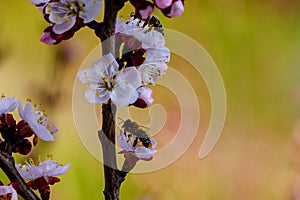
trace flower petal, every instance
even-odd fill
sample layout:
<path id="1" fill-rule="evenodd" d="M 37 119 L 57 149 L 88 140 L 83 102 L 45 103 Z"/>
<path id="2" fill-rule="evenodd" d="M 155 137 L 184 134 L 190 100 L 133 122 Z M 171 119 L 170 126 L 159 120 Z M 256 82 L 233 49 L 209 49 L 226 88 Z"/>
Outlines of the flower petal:
<path id="1" fill-rule="evenodd" d="M 166 47 L 161 47 L 163 48 L 148 49 L 147 52 L 145 61 L 146 63 L 155 62 L 169 62 L 170 60 L 170 50 Z"/>
<path id="2" fill-rule="evenodd" d="M 92 89 L 96 89 L 100 87 L 104 83 L 101 77 L 98 75 L 97 74 L 94 69 L 90 68 L 84 68 L 78 72 L 77 76 L 80 80 L 83 83 L 88 87 Z"/>
<path id="3" fill-rule="evenodd" d="M 135 150 L 136 157 L 137 157 L 141 159 L 151 159 L 156 152 L 156 150 L 147 148 L 143 146 L 138 146 Z"/>
<path id="4" fill-rule="evenodd" d="M 111 93 L 111 100 L 116 106 L 123 107 L 127 106 L 131 104 L 130 102 L 134 100 L 133 98 L 132 100 L 132 94 L 133 96 L 136 91 L 135 87 L 134 89 L 130 84 L 120 84 L 118 87 L 114 88 L 114 89 Z"/>
<path id="5" fill-rule="evenodd" d="M 9 199 L 14 200 L 18 200 L 18 196 L 17 193 L 14 188 L 10 185 L 11 186 L 0 186 L 0 196 L 5 196 L 9 194 L 10 194 L 11 198 Z"/>
<path id="6" fill-rule="evenodd" d="M 49 174 L 46 175 L 53 177 L 58 176 L 64 174 L 69 170 L 70 166 L 70 164 L 68 164 L 64 166 L 59 165 L 54 169 L 47 173 Z"/>
<path id="7" fill-rule="evenodd" d="M 45 141 L 54 141 L 54 138 L 50 131 L 44 126 L 41 124 L 36 123 L 34 124 L 29 124 L 31 128 L 37 136 L 41 139 Z"/>
<path id="8" fill-rule="evenodd" d="M 102 4 L 103 3 L 99 0 L 81 0 L 81 2 L 85 5 L 83 9 L 81 14 L 78 16 L 84 20 L 84 23 L 88 23 L 94 20 L 99 14 L 101 10 Z"/>
<path id="9" fill-rule="evenodd" d="M 155 30 L 152 30 L 146 33 L 142 42 L 142 48 L 146 50 L 150 48 L 163 48 L 165 44 L 164 36 L 159 32 Z"/>
<path id="10" fill-rule="evenodd" d="M 135 89 L 141 86 L 141 78 L 138 71 L 135 67 L 128 67 L 121 71 L 121 73 L 117 76 L 116 81 L 117 81 L 122 84 L 129 84 Z"/>
<path id="11" fill-rule="evenodd" d="M 108 91 L 104 89 L 102 91 L 100 90 L 92 89 L 88 89 L 85 93 L 85 97 L 88 102 L 94 104 L 101 104 L 105 103 L 110 99 L 110 95 Z"/>
<path id="12" fill-rule="evenodd" d="M 54 24 L 53 28 L 53 32 L 57 34 L 61 34 L 69 30 L 75 25 L 76 21 L 76 17 L 70 17 L 68 18 L 69 20 L 64 21 L 60 24 Z"/>
<path id="13" fill-rule="evenodd" d="M 0 115 L 3 114 L 10 112 L 12 112 L 17 106 L 19 104 L 18 101 L 15 101 L 15 97 L 10 98 L 6 97 L 2 97 L 4 98 L 0 98 Z"/>

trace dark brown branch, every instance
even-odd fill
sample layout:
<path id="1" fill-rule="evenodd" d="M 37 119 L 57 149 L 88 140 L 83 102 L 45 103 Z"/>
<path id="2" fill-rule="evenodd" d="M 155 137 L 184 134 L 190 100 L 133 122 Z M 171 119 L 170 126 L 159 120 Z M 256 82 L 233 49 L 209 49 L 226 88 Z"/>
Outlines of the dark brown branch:
<path id="1" fill-rule="evenodd" d="M 115 122 L 116 106 L 112 104 L 102 104 L 102 129 L 98 135 L 102 146 L 104 166 L 105 188 L 103 192 L 106 200 L 119 200 L 119 193 L 121 184 L 123 180 L 120 176 L 119 170 L 117 168 L 116 154 L 115 141 Z M 95 30 L 95 34 L 99 37 L 102 43 L 102 54 L 105 55 L 109 53 L 114 54 L 115 50 L 115 44 L 114 37 L 116 20 L 118 12 L 124 5 L 125 0 L 105 0 L 104 19 L 102 23 L 94 22 L 88 24 L 88 27 Z"/>
<path id="2" fill-rule="evenodd" d="M 28 187 L 23 179 L 15 167 L 15 163 L 11 155 L 5 154 L 7 153 L 0 152 L 0 166 L 11 182 L 16 182 L 18 185 L 19 189 L 18 194 L 27 200 L 40 200 L 40 198 Z"/>

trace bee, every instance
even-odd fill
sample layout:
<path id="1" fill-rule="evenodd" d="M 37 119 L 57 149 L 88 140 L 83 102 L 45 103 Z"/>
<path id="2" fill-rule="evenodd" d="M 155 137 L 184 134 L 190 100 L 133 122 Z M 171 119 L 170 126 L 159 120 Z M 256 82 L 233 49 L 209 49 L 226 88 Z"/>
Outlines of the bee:
<path id="1" fill-rule="evenodd" d="M 159 32 L 163 35 L 164 35 L 164 30 L 162 25 L 159 19 L 157 18 L 159 17 L 153 16 L 152 16 L 148 18 L 146 22 L 148 25 L 150 27 Z"/>
<path id="2" fill-rule="evenodd" d="M 137 124 L 136 122 L 132 121 L 129 119 L 128 118 L 125 122 L 123 119 L 123 123 L 122 128 L 124 128 L 124 131 L 127 132 L 131 133 L 132 135 L 136 136 L 136 138 L 133 144 L 133 146 L 136 146 L 138 141 L 138 139 L 142 142 L 143 146 L 147 148 L 151 147 L 151 141 L 145 131 L 141 128 L 139 128 L 143 126 Z M 131 135 L 127 135 L 130 137 L 131 137 Z"/>
<path id="3" fill-rule="evenodd" d="M 141 20 L 139 21 L 143 21 L 145 22 L 144 24 L 144 28 L 147 24 L 150 29 L 151 30 L 155 30 L 159 32 L 163 35 L 164 35 L 164 30 L 162 24 L 158 18 L 159 17 L 153 16 L 148 17 L 146 20 L 144 20 L 139 18 L 136 14 L 132 12 L 130 15 L 130 17 L 134 17 L 135 19 L 137 18 Z"/>

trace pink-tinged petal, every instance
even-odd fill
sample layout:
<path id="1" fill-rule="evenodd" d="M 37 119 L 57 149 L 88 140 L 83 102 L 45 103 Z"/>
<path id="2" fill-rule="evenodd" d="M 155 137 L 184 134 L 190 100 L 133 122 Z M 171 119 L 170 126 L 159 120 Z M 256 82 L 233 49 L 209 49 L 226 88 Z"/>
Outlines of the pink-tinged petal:
<path id="1" fill-rule="evenodd" d="M 135 150 L 136 157 L 142 159 L 147 160 L 151 159 L 156 152 L 156 150 L 147 148 L 143 146 L 138 146 Z"/>
<path id="2" fill-rule="evenodd" d="M 14 188 L 10 185 L 11 186 L 0 186 L 0 196 L 5 196 L 10 194 L 11 197 L 10 200 L 18 200 L 18 196 L 17 193 Z"/>
<path id="3" fill-rule="evenodd" d="M 51 36 L 50 32 L 43 32 L 40 38 L 40 41 L 46 44 L 56 44 L 57 42 L 57 40 L 53 39 Z"/>
<path id="4" fill-rule="evenodd" d="M 170 60 L 170 52 L 168 48 L 166 47 L 161 48 L 149 49 L 148 48 L 146 55 L 145 63 L 146 61 L 146 63 L 157 62 L 169 62 Z"/>
<path id="5" fill-rule="evenodd" d="M 6 97 L 2 97 L 4 98 L 0 98 L 0 115 L 3 114 L 10 112 L 11 112 L 16 108 L 19 103 L 16 100 L 15 102 L 15 97 L 10 98 Z"/>
<path id="6" fill-rule="evenodd" d="M 137 10 L 137 11 L 142 18 L 142 19 L 146 19 L 152 15 L 154 7 L 153 9 L 153 6 L 149 5 L 148 5 L 146 9 L 141 10 Z"/>
<path id="7" fill-rule="evenodd" d="M 174 3 L 172 5 L 170 13 L 166 14 L 166 16 L 171 17 L 176 17 L 181 15 L 184 11 L 184 6 L 181 0 L 179 0 Z"/>
<path id="8" fill-rule="evenodd" d="M 45 141 L 54 141 L 54 138 L 50 131 L 44 126 L 41 124 L 35 123 L 37 124 L 30 124 L 29 122 L 29 124 L 31 128 L 37 136 L 41 139 Z"/>
<path id="9" fill-rule="evenodd" d="M 16 168 L 23 178 L 31 181 L 42 177 L 52 177 L 61 175 L 65 173 L 69 170 L 70 166 L 69 164 L 65 166 L 63 166 L 52 160 L 48 159 L 43 162 L 42 162 L 37 165 L 31 164 L 25 165 L 15 164 Z"/>
<path id="10" fill-rule="evenodd" d="M 119 107 L 124 107 L 130 105 L 131 99 L 132 101 L 132 96 L 135 92 L 136 90 L 129 84 L 120 84 L 119 86 L 114 89 L 111 93 L 111 99 L 112 103 Z"/>
<path id="11" fill-rule="evenodd" d="M 100 87 L 102 82 L 103 83 L 104 83 L 102 79 L 95 71 L 95 69 L 89 68 L 84 68 L 78 72 L 77 76 L 81 82 L 87 86 L 88 87 L 92 89 L 96 89 Z"/>
<path id="12" fill-rule="evenodd" d="M 101 10 L 102 4 L 103 3 L 99 0 L 81 0 L 80 2 L 86 5 L 84 7 L 81 14 L 78 16 L 84 20 L 84 23 L 88 23 L 94 20 L 99 14 Z"/>
<path id="13" fill-rule="evenodd" d="M 49 2 L 51 0 L 30 0 L 31 3 L 37 6 L 44 4 Z"/>
<path id="14" fill-rule="evenodd" d="M 76 21 L 76 17 L 70 17 L 69 20 L 62 22 L 64 23 L 59 24 L 55 24 L 53 27 L 53 32 L 57 34 L 61 34 L 69 30 L 75 25 Z"/>
<path id="15" fill-rule="evenodd" d="M 45 16 L 45 11 L 44 13 L 45 7 L 49 4 L 45 4 L 43 5 L 38 7 L 38 9 L 42 15 L 43 16 Z"/>
<path id="16" fill-rule="evenodd" d="M 70 164 L 66 164 L 68 165 L 62 166 L 58 165 L 55 169 L 52 170 L 48 173 L 47 174 L 48 176 L 52 176 L 53 177 L 58 176 L 64 174 L 69 170 L 70 166 Z"/>
<path id="17" fill-rule="evenodd" d="M 172 0 L 154 0 L 156 6 L 161 9 L 164 9 L 168 7 L 172 4 Z"/>
<path id="18" fill-rule="evenodd" d="M 142 48 L 146 50 L 148 49 L 155 48 L 163 48 L 165 44 L 164 36 L 159 32 L 154 30 L 150 31 L 145 34 L 145 37 L 142 42 Z"/>
<path id="19" fill-rule="evenodd" d="M 135 67 L 127 67 L 117 76 L 116 81 L 118 81 L 120 83 L 127 84 L 125 85 L 129 84 L 135 89 L 141 86 L 141 79 L 140 75 L 138 71 Z"/>
<path id="20" fill-rule="evenodd" d="M 92 66 L 98 76 L 102 78 L 106 77 L 108 78 L 112 78 L 116 75 L 118 74 L 118 68 L 119 66 L 114 57 L 110 52 L 109 54 L 105 55 L 100 59 L 93 62 Z"/>
<path id="21" fill-rule="evenodd" d="M 43 176 L 42 174 L 42 170 L 36 166 L 30 166 L 18 164 L 16 164 L 16 168 L 22 177 L 27 180 L 33 180 Z"/>
<path id="22" fill-rule="evenodd" d="M 85 97 L 88 102 L 92 104 L 101 104 L 105 103 L 110 99 L 110 95 L 108 91 L 106 90 L 101 91 L 93 89 L 88 89 L 85 93 Z"/>
<path id="23" fill-rule="evenodd" d="M 137 91 L 136 91 L 131 95 L 130 100 L 130 102 L 128 103 L 132 104 L 136 102 L 139 96 Z"/>

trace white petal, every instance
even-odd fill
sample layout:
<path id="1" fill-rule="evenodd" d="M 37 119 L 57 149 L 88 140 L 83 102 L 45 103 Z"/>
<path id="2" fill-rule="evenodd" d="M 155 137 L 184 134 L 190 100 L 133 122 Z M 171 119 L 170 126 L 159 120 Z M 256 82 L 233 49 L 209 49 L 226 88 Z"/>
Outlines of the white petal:
<path id="1" fill-rule="evenodd" d="M 156 152 L 156 150 L 150 149 L 143 146 L 138 146 L 135 150 L 136 157 L 140 158 L 141 159 L 151 159 Z"/>
<path id="2" fill-rule="evenodd" d="M 67 165 L 63 166 L 58 166 L 54 169 L 48 172 L 47 175 L 53 177 L 58 176 L 64 174 L 69 170 L 70 166 L 68 163 Z"/>
<path id="3" fill-rule="evenodd" d="M 18 102 L 14 100 L 16 98 L 14 97 L 10 98 L 6 97 L 2 98 L 0 98 L 0 115 L 6 113 L 13 111 L 17 106 L 18 104 Z"/>
<path id="4" fill-rule="evenodd" d="M 88 87 L 92 89 L 96 89 L 101 87 L 102 84 L 104 84 L 102 77 L 101 77 L 96 73 L 94 69 L 90 68 L 84 68 L 78 72 L 77 76 L 80 80 L 83 83 Z"/>
<path id="5" fill-rule="evenodd" d="M 99 0 L 81 0 L 81 2 L 85 4 L 85 7 L 83 8 L 83 12 L 78 16 L 84 20 L 84 23 L 88 23 L 94 20 L 99 14 L 101 10 L 102 4 L 103 3 Z"/>
<path id="6" fill-rule="evenodd" d="M 111 53 L 108 54 L 103 56 L 101 59 L 94 61 L 92 66 L 96 73 L 102 78 L 110 78 L 110 79 L 116 75 L 117 75 L 119 66 L 114 57 Z"/>
<path id="7" fill-rule="evenodd" d="M 69 19 L 69 20 L 62 22 L 64 23 L 59 24 L 55 24 L 53 27 L 53 32 L 57 34 L 61 34 L 69 30 L 75 25 L 76 21 L 76 17 L 71 17 L 67 19 Z"/>
<path id="8" fill-rule="evenodd" d="M 150 31 L 145 34 L 145 37 L 142 42 L 142 48 L 148 50 L 146 49 L 153 48 L 163 48 L 165 44 L 164 36 L 159 32 L 154 30 Z"/>
<path id="9" fill-rule="evenodd" d="M 89 103 L 96 104 L 101 104 L 105 103 L 110 99 L 110 95 L 108 91 L 106 90 L 101 91 L 93 89 L 88 89 L 85 93 L 85 97 Z"/>
<path id="10" fill-rule="evenodd" d="M 54 138 L 50 131 L 44 126 L 41 124 L 36 123 L 34 124 L 28 122 L 29 124 L 29 125 L 36 135 L 41 139 L 45 141 L 54 141 Z"/>
<path id="11" fill-rule="evenodd" d="M 129 84 L 121 84 L 117 86 L 119 87 L 114 88 L 114 89 L 111 94 L 111 102 L 120 107 L 124 107 L 129 105 L 130 104 L 132 99 L 131 98 L 134 93 L 136 90 Z"/>
<path id="12" fill-rule="evenodd" d="M 135 89 L 141 86 L 141 79 L 140 75 L 138 71 L 135 67 L 128 67 L 121 71 L 121 73 L 117 76 L 116 81 L 121 84 L 129 84 Z"/>
<path id="13" fill-rule="evenodd" d="M 136 101 L 139 97 L 139 95 L 137 91 L 136 91 L 131 95 L 130 100 L 130 102 L 128 103 L 132 104 L 136 102 Z"/>
<path id="14" fill-rule="evenodd" d="M 154 62 L 169 62 L 170 60 L 170 52 L 168 48 L 166 47 L 161 47 L 163 48 L 149 49 L 147 50 L 145 62 L 147 63 Z"/>
<path id="15" fill-rule="evenodd" d="M 18 164 L 15 164 L 16 168 L 22 177 L 27 180 L 33 180 L 35 179 L 43 176 L 42 171 L 38 166 L 30 166 Z"/>

